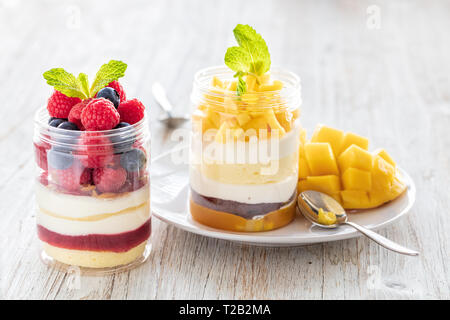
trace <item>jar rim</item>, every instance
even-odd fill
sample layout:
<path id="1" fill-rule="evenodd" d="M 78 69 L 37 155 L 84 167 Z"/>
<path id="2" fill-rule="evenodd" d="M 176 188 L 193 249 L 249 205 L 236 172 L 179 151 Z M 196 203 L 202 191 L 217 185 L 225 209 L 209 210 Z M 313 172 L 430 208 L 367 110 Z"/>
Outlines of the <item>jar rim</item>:
<path id="1" fill-rule="evenodd" d="M 203 99 L 206 94 L 213 99 L 216 98 L 220 99 L 231 98 L 239 99 L 239 96 L 230 95 L 229 91 L 219 92 L 211 91 L 211 81 L 214 76 L 218 76 L 221 81 L 220 76 L 225 77 L 228 79 L 233 79 L 234 72 L 231 69 L 224 65 L 217 65 L 201 69 L 195 73 L 193 85 L 192 99 Z M 298 75 L 288 70 L 277 66 L 272 66 L 270 72 L 275 80 L 281 80 L 283 83 L 283 89 L 274 91 L 251 92 L 251 95 L 258 98 L 263 97 L 272 96 L 277 94 L 282 96 L 284 101 L 289 104 L 290 100 L 294 100 L 298 99 L 298 103 L 301 103 L 301 81 Z M 267 106 L 268 108 L 279 103 L 273 102 L 268 102 L 272 106 Z M 216 101 L 213 101 L 212 104 L 221 104 Z"/>
<path id="2" fill-rule="evenodd" d="M 147 116 L 145 111 L 144 113 L 144 117 L 138 122 L 129 126 L 115 129 L 92 131 L 74 131 L 51 127 L 48 123 L 49 116 L 45 106 L 38 109 L 35 113 L 34 120 L 35 128 L 35 132 L 39 137 L 39 138 L 52 145 L 62 145 L 67 146 L 76 145 L 76 142 L 70 142 L 70 138 L 75 138 L 84 133 L 93 133 L 93 136 L 97 135 L 111 139 L 112 138 L 120 138 L 120 141 L 116 142 L 111 141 L 110 145 L 118 144 L 133 140 L 138 136 L 146 135 L 147 127 L 146 125 L 147 121 Z"/>

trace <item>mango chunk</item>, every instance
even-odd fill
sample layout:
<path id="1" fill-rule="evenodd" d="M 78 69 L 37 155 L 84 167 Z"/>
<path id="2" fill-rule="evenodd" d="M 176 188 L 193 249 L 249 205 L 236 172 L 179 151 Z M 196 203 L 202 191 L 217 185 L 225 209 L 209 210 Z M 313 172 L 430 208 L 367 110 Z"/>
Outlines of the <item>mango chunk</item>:
<path id="1" fill-rule="evenodd" d="M 299 169 L 298 167 L 299 173 L 299 179 L 306 179 L 310 174 L 310 170 L 309 170 L 307 162 L 305 158 L 304 157 L 300 157 L 299 160 Z"/>
<path id="2" fill-rule="evenodd" d="M 396 163 L 395 162 L 389 154 L 383 149 L 382 148 L 375 150 L 373 153 L 374 156 L 378 156 L 377 155 L 384 159 L 384 160 L 390 164 L 395 168 L 396 167 Z"/>
<path id="3" fill-rule="evenodd" d="M 324 175 L 339 175 L 339 173 L 335 157 L 332 151 L 331 147 L 329 143 L 314 143 L 310 142 L 305 144 L 305 154 L 309 169 L 311 170 L 311 174 L 315 176 Z"/>
<path id="4" fill-rule="evenodd" d="M 351 190 L 370 191 L 372 188 L 371 174 L 370 171 L 361 170 L 356 168 L 348 168 L 342 175 L 342 182 L 345 190 Z"/>
<path id="5" fill-rule="evenodd" d="M 264 113 L 264 117 L 266 121 L 270 127 L 271 130 L 278 130 L 278 133 L 279 137 L 283 136 L 286 132 L 284 128 L 281 126 L 276 117 L 274 113 L 273 109 L 270 109 L 265 112 Z"/>
<path id="6" fill-rule="evenodd" d="M 311 176 L 307 177 L 302 184 L 302 191 L 309 190 L 313 190 L 329 194 L 333 194 L 337 193 L 341 190 L 341 186 L 339 177 L 335 175 L 327 175 L 323 176 Z"/>
<path id="7" fill-rule="evenodd" d="M 377 190 L 389 190 L 393 182 L 396 171 L 394 167 L 386 161 L 380 156 L 376 156 L 374 160 L 374 164 L 372 172 L 373 189 Z"/>
<path id="8" fill-rule="evenodd" d="M 350 167 L 369 171 L 372 169 L 372 165 L 373 159 L 371 153 L 354 144 L 349 147 L 343 152 L 339 155 L 338 160 L 339 168 L 341 172 L 345 172 Z"/>
<path id="9" fill-rule="evenodd" d="M 353 144 L 354 144 L 365 150 L 369 150 L 368 149 L 369 142 L 368 139 L 362 136 L 349 132 L 347 132 L 344 136 L 340 152 L 341 153 L 347 149 L 347 148 Z"/>
<path id="10" fill-rule="evenodd" d="M 323 125 L 318 125 L 315 129 L 311 138 L 311 142 L 328 142 L 333 150 L 335 157 L 337 157 L 341 149 L 344 138 L 344 132 L 340 130 L 336 129 Z"/>
<path id="11" fill-rule="evenodd" d="M 340 193 L 342 200 L 342 201 L 344 208 L 360 209 L 369 208 L 371 207 L 371 203 L 367 192 L 363 191 L 353 190 L 344 190 L 340 192 Z"/>

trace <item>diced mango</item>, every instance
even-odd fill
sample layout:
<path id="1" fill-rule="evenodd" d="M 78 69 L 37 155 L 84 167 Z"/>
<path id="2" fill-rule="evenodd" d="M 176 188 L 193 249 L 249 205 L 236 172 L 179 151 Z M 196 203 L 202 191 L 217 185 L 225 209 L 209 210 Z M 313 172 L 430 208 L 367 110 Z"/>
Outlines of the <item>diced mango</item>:
<path id="1" fill-rule="evenodd" d="M 375 156 L 374 163 L 372 173 L 373 188 L 376 190 L 380 190 L 384 191 L 390 189 L 396 173 L 394 167 L 386 161 L 380 156 Z"/>
<path id="2" fill-rule="evenodd" d="M 350 190 L 369 191 L 372 189 L 371 172 L 354 168 L 348 168 L 342 175 L 342 183 L 345 190 Z"/>
<path id="3" fill-rule="evenodd" d="M 218 77 L 214 76 L 213 75 L 212 82 L 212 86 L 215 87 L 224 88 L 224 84 Z"/>
<path id="4" fill-rule="evenodd" d="M 268 128 L 266 120 L 262 117 L 256 117 L 258 118 L 254 118 L 248 122 L 244 125 L 244 130 L 246 131 L 250 129 L 252 129 L 256 130 L 257 133 L 259 129 L 267 130 Z"/>
<path id="5" fill-rule="evenodd" d="M 299 169 L 298 167 L 299 173 L 299 179 L 304 179 L 308 176 L 310 175 L 310 171 L 308 167 L 306 159 L 302 157 L 300 157 L 299 160 Z"/>
<path id="6" fill-rule="evenodd" d="M 375 150 L 373 153 L 374 156 L 376 156 L 378 155 L 390 164 L 395 168 L 396 167 L 396 163 L 395 162 L 389 154 L 383 149 L 382 148 Z"/>
<path id="7" fill-rule="evenodd" d="M 280 124 L 285 130 L 286 132 L 291 130 L 292 129 L 292 125 L 293 117 L 291 112 L 287 111 L 281 111 L 283 112 L 279 112 L 275 113 L 276 118 Z"/>
<path id="8" fill-rule="evenodd" d="M 342 200 L 342 201 L 344 208 L 355 209 L 360 209 L 369 208 L 371 207 L 371 203 L 367 192 L 363 191 L 351 190 L 344 190 L 340 192 L 340 193 Z"/>
<path id="9" fill-rule="evenodd" d="M 335 156 L 336 157 L 338 156 L 341 149 L 344 137 L 344 132 L 340 130 L 336 129 L 323 125 L 317 125 L 312 135 L 311 142 L 329 142 Z"/>
<path id="10" fill-rule="evenodd" d="M 300 135 L 299 162 L 299 176 L 298 191 L 313 190 L 323 192 L 334 198 L 347 209 L 361 209 L 377 207 L 396 198 L 404 192 L 406 187 L 394 161 L 384 149 L 379 149 L 370 154 L 367 150 L 368 146 L 368 139 L 352 133 L 343 134 L 342 131 L 320 125 L 314 131 L 311 142 L 307 143 L 304 133 Z M 337 168 L 332 167 L 335 160 L 332 144 L 338 151 Z M 332 176 L 336 179 L 340 179 L 340 186 L 328 177 Z M 342 136 L 342 143 L 339 148 L 339 142 Z"/>
<path id="11" fill-rule="evenodd" d="M 264 112 L 264 117 L 266 120 L 266 121 L 270 127 L 271 131 L 274 130 L 278 130 L 279 137 L 281 137 L 286 133 L 285 129 L 281 126 L 276 117 L 274 113 L 273 109 L 269 109 Z"/>
<path id="12" fill-rule="evenodd" d="M 245 81 L 247 85 L 247 90 L 250 92 L 255 90 L 255 85 L 257 84 L 257 80 L 255 76 L 251 75 L 247 75 Z"/>
<path id="13" fill-rule="evenodd" d="M 350 132 L 347 132 L 344 136 L 340 152 L 341 153 L 347 149 L 347 148 L 353 144 L 354 144 L 365 150 L 368 150 L 368 146 L 369 142 L 367 138 L 358 135 Z"/>
<path id="14" fill-rule="evenodd" d="M 260 84 L 265 84 L 269 83 L 270 79 L 270 75 L 271 76 L 269 72 L 268 72 L 264 74 L 260 76 L 259 75 L 259 80 Z"/>
<path id="15" fill-rule="evenodd" d="M 373 159 L 371 153 L 365 150 L 358 146 L 353 144 L 340 154 L 338 158 L 338 163 L 340 171 L 343 172 L 350 167 L 369 171 L 372 169 L 372 165 Z"/>
<path id="16" fill-rule="evenodd" d="M 206 117 L 211 120 L 211 121 L 217 129 L 218 128 L 221 126 L 221 117 L 219 113 L 211 110 L 211 108 L 207 108 L 209 109 L 206 112 Z"/>
<path id="17" fill-rule="evenodd" d="M 258 91 L 262 92 L 265 91 L 269 92 L 272 91 L 278 91 L 282 89 L 283 87 L 283 83 L 280 81 L 276 80 L 271 84 L 263 84 L 259 86 Z"/>
<path id="18" fill-rule="evenodd" d="M 331 194 L 338 193 L 341 189 L 341 185 L 339 177 L 335 175 L 325 175 L 323 176 L 308 176 L 305 181 L 305 186 L 307 186 L 308 190 L 313 190 Z"/>
<path id="19" fill-rule="evenodd" d="M 235 92 L 237 89 L 237 81 L 231 81 L 227 88 L 228 92 L 229 91 Z"/>
<path id="20" fill-rule="evenodd" d="M 305 154 L 309 169 L 311 170 L 311 174 L 315 176 L 322 175 L 338 175 L 339 173 L 335 158 L 329 143 L 306 143 L 304 147 L 305 149 Z"/>
<path id="21" fill-rule="evenodd" d="M 238 122 L 241 127 L 243 126 L 251 120 L 251 118 L 249 114 L 247 113 L 241 113 L 236 116 Z"/>

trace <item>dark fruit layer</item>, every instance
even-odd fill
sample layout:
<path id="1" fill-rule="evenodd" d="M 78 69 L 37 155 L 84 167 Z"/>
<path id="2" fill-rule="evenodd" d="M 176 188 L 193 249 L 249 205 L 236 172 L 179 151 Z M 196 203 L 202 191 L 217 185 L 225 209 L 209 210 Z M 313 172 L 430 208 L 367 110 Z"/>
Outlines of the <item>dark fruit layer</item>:
<path id="1" fill-rule="evenodd" d="M 294 200 L 296 194 L 295 190 L 294 192 L 287 202 L 271 203 L 263 203 L 251 204 L 243 203 L 235 201 L 227 200 L 211 197 L 207 197 L 200 194 L 191 188 L 191 199 L 197 204 L 204 207 L 217 211 L 229 213 L 239 216 L 246 219 L 252 219 L 253 217 L 263 215 L 277 210 L 281 208 Z"/>
<path id="2" fill-rule="evenodd" d="M 53 246 L 61 248 L 76 250 L 99 251 L 125 252 L 138 245 L 149 238 L 151 233 L 151 221 L 150 219 L 137 229 L 131 231 L 115 234 L 92 234 L 80 236 L 75 236 L 65 235 L 51 231 L 40 225 L 37 226 L 39 239 Z"/>

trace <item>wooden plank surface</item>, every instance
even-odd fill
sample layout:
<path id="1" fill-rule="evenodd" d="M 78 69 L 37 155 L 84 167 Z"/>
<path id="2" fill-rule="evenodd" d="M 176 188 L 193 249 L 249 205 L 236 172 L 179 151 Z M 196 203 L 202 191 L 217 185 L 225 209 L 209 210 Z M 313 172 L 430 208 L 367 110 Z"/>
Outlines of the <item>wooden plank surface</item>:
<path id="1" fill-rule="evenodd" d="M 450 44 L 448 37 L 450 26 L 450 3 L 445 1 L 148 1 L 50 1 L 0 0 L 0 88 L 2 124 L 0 128 L 0 172 L 1 298 L 35 299 L 178 299 L 182 298 L 313 299 L 374 299 L 450 298 L 449 252 L 450 168 Z M 194 73 L 201 68 L 222 63 L 226 48 L 233 43 L 232 29 L 238 23 L 250 23 L 263 35 L 269 45 L 273 64 L 287 67 L 301 76 L 303 97 L 302 122 L 309 132 L 320 122 L 369 136 L 372 146 L 384 146 L 417 183 L 418 200 L 408 216 L 381 231 L 383 235 L 421 251 L 420 258 L 405 257 L 386 251 L 364 238 L 293 248 L 270 248 L 252 247 L 197 236 L 156 221 L 152 237 L 153 250 L 149 261 L 140 268 L 114 276 L 100 277 L 82 277 L 78 286 L 74 286 L 72 277 L 47 268 L 38 259 L 33 206 L 33 162 L 32 158 L 33 112 L 44 103 L 51 90 L 43 81 L 42 72 L 52 67 L 61 66 L 74 72 L 94 73 L 99 65 L 112 58 L 125 60 L 129 66 L 123 83 L 129 97 L 139 97 L 151 110 L 151 118 L 155 120 L 160 111 L 152 99 L 151 84 L 157 80 L 168 88 L 171 100 L 180 112 L 189 112 L 189 97 Z M 152 120 L 152 153 L 156 155 L 174 144 L 160 125 Z"/>

